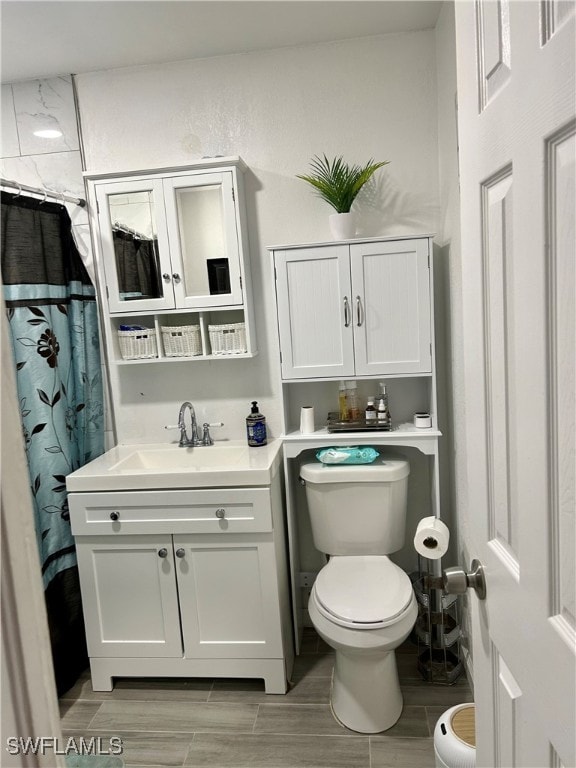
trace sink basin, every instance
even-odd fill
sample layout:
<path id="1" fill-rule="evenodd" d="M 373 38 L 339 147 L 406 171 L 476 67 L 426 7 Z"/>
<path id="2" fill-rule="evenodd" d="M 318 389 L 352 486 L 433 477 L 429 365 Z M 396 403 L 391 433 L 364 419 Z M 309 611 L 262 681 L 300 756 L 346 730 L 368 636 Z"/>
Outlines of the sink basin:
<path id="1" fill-rule="evenodd" d="M 281 440 L 270 440 L 267 446 L 252 448 L 247 446 L 245 441 L 235 440 L 224 440 L 210 446 L 200 446 L 192 448 L 181 448 L 174 444 L 153 443 L 116 446 L 88 464 L 66 477 L 68 491 L 100 491 L 254 486 L 269 485 L 281 462 Z"/>
<path id="2" fill-rule="evenodd" d="M 140 449 L 135 451 L 127 457 L 111 467 L 112 470 L 121 471 L 147 470 L 169 472 L 216 470 L 238 464 L 245 460 L 249 449 L 245 446 L 215 446 L 200 446 L 192 448 Z"/>

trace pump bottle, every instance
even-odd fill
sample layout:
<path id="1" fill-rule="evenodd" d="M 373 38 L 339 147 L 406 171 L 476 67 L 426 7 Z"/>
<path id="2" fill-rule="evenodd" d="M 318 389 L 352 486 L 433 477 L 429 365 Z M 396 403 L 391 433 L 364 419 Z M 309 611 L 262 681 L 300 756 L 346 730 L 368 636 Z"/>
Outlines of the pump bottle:
<path id="1" fill-rule="evenodd" d="M 246 418 L 247 436 L 248 446 L 255 447 L 265 446 L 267 443 L 267 433 L 265 416 L 259 412 L 257 401 L 252 401 L 251 414 Z"/>

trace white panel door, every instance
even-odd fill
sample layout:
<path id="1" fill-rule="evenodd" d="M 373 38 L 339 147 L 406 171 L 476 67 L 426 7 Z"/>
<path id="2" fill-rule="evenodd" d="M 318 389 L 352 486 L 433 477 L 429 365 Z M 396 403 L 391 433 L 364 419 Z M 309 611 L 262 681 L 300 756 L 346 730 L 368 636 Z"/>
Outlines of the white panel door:
<path id="1" fill-rule="evenodd" d="M 76 542 L 89 657 L 181 657 L 182 649 L 171 535 L 123 535 L 118 537 L 108 536 L 77 537 Z"/>
<path id="2" fill-rule="evenodd" d="M 279 251 L 274 252 L 275 263 L 279 332 L 282 360 L 282 378 L 289 379 L 353 376 L 355 371 L 352 326 L 352 313 L 349 256 L 349 249 L 347 244 Z"/>
<path id="3" fill-rule="evenodd" d="M 575 269 L 575 4 L 559 2 L 467 2 L 455 2 L 457 43 L 463 295 L 463 340 L 465 375 L 467 489 L 460 508 L 468 523 L 464 544 L 471 558 L 480 558 L 486 569 L 487 597 L 484 603 L 471 594 L 478 767 L 560 768 L 576 765 L 575 732 L 576 643 L 575 558 Z"/>
<path id="4" fill-rule="evenodd" d="M 280 658 L 282 649 L 280 631 L 280 621 L 274 547 L 271 535 L 262 535 L 258 537 L 196 536 L 179 535 L 174 537 L 185 656 L 191 658 Z"/>
<path id="5" fill-rule="evenodd" d="M 429 243 L 428 239 L 416 239 L 370 243 L 361 243 L 350 246 L 352 283 L 353 319 L 356 375 L 411 373 L 432 372 L 431 333 Z"/>

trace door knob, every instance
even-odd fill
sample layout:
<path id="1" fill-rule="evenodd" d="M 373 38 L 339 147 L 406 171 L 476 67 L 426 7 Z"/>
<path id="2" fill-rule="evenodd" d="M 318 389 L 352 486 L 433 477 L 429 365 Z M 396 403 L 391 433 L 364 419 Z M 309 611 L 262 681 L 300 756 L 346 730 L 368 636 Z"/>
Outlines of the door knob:
<path id="1" fill-rule="evenodd" d="M 168 552 L 167 548 L 160 548 L 158 552 L 158 556 L 161 558 L 166 558 L 168 554 Z"/>
<path id="2" fill-rule="evenodd" d="M 484 600 L 486 596 L 486 585 L 483 565 L 475 558 L 471 564 L 471 569 L 468 573 L 463 569 L 459 567 L 453 567 L 445 569 L 443 573 L 443 586 L 445 591 L 450 594 L 464 594 L 468 588 L 474 589 L 479 599 Z"/>
<path id="3" fill-rule="evenodd" d="M 178 548 L 176 551 L 176 556 L 179 558 L 184 558 L 186 553 L 184 548 Z"/>

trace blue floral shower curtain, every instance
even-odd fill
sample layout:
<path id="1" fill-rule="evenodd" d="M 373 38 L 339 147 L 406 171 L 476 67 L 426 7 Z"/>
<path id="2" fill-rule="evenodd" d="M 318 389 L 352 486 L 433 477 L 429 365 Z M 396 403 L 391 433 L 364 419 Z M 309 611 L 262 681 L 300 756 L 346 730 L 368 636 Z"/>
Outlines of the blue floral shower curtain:
<path id="1" fill-rule="evenodd" d="M 1 262 L 3 287 L 10 327 L 22 421 L 50 629 L 57 685 L 60 693 L 72 685 L 87 663 L 74 542 L 70 527 L 65 479 L 67 475 L 103 452 L 103 394 L 95 291 L 73 241 L 69 215 L 62 205 L 2 192 Z"/>

